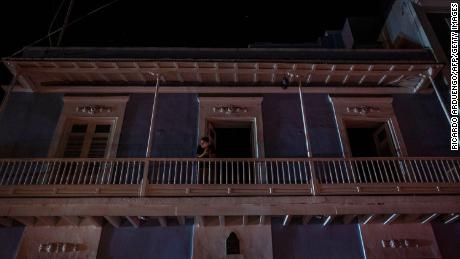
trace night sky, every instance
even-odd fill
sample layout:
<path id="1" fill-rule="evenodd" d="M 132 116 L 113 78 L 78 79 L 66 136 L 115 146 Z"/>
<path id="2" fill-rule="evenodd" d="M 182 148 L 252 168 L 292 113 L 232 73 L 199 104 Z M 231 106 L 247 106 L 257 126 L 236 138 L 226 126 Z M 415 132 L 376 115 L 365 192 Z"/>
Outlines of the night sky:
<path id="1" fill-rule="evenodd" d="M 325 30 L 340 30 L 343 26 L 346 17 L 361 17 L 370 16 L 383 18 L 391 0 L 309 1 L 262 1 L 258 2 L 252 1 L 237 2 L 233 1 L 221 1 L 205 2 L 187 1 L 182 2 L 176 1 L 148 1 L 118 0 L 116 3 L 86 18 L 67 29 L 62 46 L 140 46 L 223 47 L 245 47 L 256 42 L 293 43 L 315 42 L 319 36 L 323 35 Z M 52 19 L 62 0 L 42 0 L 38 1 L 22 0 L 0 1 L 0 22 L 2 37 L 0 53 L 2 57 L 7 57 L 24 46 L 46 35 Z M 76 0 L 70 17 L 71 21 L 112 0 L 94 0 L 88 1 Z M 65 0 L 64 5 L 53 29 L 57 29 L 62 25 L 69 0 Z M 8 84 L 10 74 L 1 66 L 0 71 L 0 84 Z M 35 46 L 50 46 L 50 41 L 46 39 Z M 56 45 L 57 33 L 52 39 L 52 44 Z"/>

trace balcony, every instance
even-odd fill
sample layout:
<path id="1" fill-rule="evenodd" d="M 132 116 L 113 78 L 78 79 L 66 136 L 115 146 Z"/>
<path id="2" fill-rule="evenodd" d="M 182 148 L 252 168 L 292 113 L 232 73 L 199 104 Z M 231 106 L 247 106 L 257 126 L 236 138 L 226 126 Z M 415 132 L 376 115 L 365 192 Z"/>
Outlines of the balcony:
<path id="1" fill-rule="evenodd" d="M 452 194 L 460 194 L 460 158 L 426 158 L 412 157 L 410 158 L 279 158 L 245 159 L 146 158 L 82 159 L 63 159 L 59 158 L 43 159 L 0 159 L 0 197 L 177 197 L 200 196 L 315 196 L 379 195 Z"/>

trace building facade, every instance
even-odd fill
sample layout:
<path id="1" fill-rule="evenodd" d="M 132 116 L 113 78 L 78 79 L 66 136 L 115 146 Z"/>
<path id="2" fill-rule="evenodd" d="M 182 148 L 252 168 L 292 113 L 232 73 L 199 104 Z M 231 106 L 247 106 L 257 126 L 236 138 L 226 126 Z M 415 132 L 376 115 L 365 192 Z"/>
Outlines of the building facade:
<path id="1" fill-rule="evenodd" d="M 395 1 L 380 34 L 380 48 L 357 48 L 349 22 L 340 32 L 328 32 L 315 47 L 262 46 L 240 49 L 144 48 L 26 48 L 21 55 L 4 59 L 4 63 L 14 76 L 13 84 L 4 87 L 7 91 L 0 115 L 0 223 L 0 258 L 409 258 L 457 258 L 460 228 L 455 222 L 460 216 L 460 152 L 450 150 L 450 126 L 445 110 L 449 73 L 445 57 L 435 43 L 438 39 L 423 22 L 423 2 Z M 216 158 L 196 158 L 197 146 L 203 136 L 209 137 L 216 150 Z"/>

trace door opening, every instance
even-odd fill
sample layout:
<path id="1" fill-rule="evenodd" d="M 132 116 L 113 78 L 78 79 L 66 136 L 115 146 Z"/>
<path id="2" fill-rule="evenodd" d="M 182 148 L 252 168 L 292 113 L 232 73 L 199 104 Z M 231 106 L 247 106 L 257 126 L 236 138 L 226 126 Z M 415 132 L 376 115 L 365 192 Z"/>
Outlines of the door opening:
<path id="1" fill-rule="evenodd" d="M 253 132 L 252 122 L 248 121 L 213 121 L 208 123 L 208 136 L 215 147 L 216 157 L 221 158 L 247 158 L 254 157 Z"/>
<path id="2" fill-rule="evenodd" d="M 216 156 L 222 158 L 247 158 L 252 157 L 251 138 L 250 139 L 251 132 L 251 128 L 215 128 L 216 136 L 218 140 L 215 145 L 216 149 Z"/>
<path id="3" fill-rule="evenodd" d="M 396 150 L 392 135 L 389 128 L 388 123 L 384 122 L 360 121 L 346 121 L 345 124 L 352 156 L 355 157 L 393 157 L 397 156 Z"/>

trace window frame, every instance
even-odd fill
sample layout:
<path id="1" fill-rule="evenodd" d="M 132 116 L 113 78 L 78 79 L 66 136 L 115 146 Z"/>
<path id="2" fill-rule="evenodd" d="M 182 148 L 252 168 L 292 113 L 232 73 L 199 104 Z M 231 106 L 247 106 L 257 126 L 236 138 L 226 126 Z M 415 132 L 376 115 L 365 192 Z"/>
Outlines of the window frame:
<path id="1" fill-rule="evenodd" d="M 199 104 L 198 133 L 198 140 L 202 137 L 207 135 L 208 129 L 208 123 L 223 122 L 235 122 L 239 123 L 243 122 L 251 124 L 253 155 L 254 158 L 265 158 L 263 129 L 262 108 L 263 97 L 207 97 L 199 96 L 198 99 Z M 237 106 L 246 109 L 246 111 L 233 113 L 217 112 L 214 108 L 221 106 Z"/>
<path id="2" fill-rule="evenodd" d="M 116 157 L 118 146 L 126 105 L 129 99 L 129 96 L 106 96 L 102 97 L 88 96 L 63 96 L 63 108 L 54 133 L 52 142 L 48 153 L 48 157 L 63 157 L 64 139 L 67 135 L 66 129 L 68 129 L 69 122 L 76 121 L 90 122 L 96 124 L 100 121 L 103 123 L 108 121 L 112 121 L 112 126 L 109 139 L 109 143 L 107 144 L 108 150 L 106 153 L 105 158 Z M 83 110 L 82 107 L 89 107 L 91 106 L 95 106 L 104 107 L 100 111 L 94 112 L 90 112 L 87 110 Z"/>
<path id="3" fill-rule="evenodd" d="M 110 124 L 111 127 L 108 138 L 105 152 L 104 157 L 107 157 L 111 150 L 111 145 L 113 142 L 114 134 L 114 130 L 116 126 L 116 118 L 112 118 L 110 117 L 106 118 L 101 117 L 95 118 L 69 117 L 68 117 L 64 124 L 63 131 L 60 138 L 57 150 L 55 156 L 64 158 L 64 154 L 68 143 L 68 138 L 71 133 L 71 129 L 73 125 L 80 124 L 84 124 L 88 125 L 85 135 L 83 143 L 80 158 L 87 158 L 91 148 L 92 141 L 89 143 L 88 138 L 92 140 L 97 133 L 95 133 L 95 129 L 96 125 L 105 124 Z"/>
<path id="4" fill-rule="evenodd" d="M 351 149 L 347 131 L 346 121 L 356 121 L 381 122 L 386 124 L 394 142 L 394 147 L 396 151 L 396 157 L 406 157 L 408 156 L 406 147 L 403 138 L 392 104 L 393 98 L 389 97 L 330 97 L 330 100 L 333 106 L 335 119 L 343 157 L 347 158 L 352 157 Z M 368 111 L 359 110 L 360 107 L 365 107 L 369 109 Z M 353 109 L 358 106 L 357 112 Z"/>

